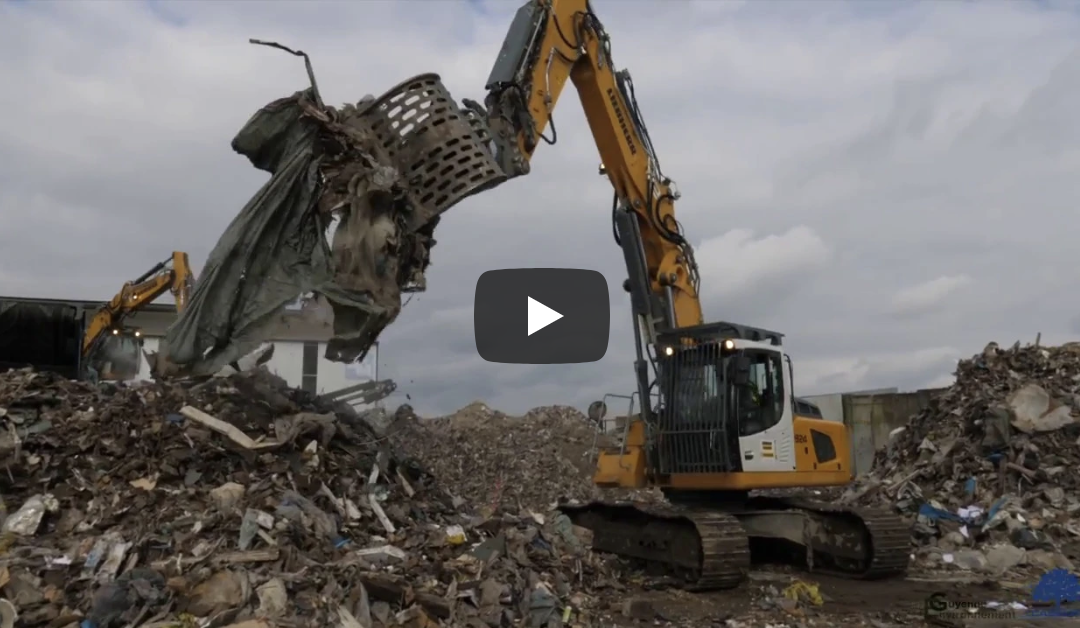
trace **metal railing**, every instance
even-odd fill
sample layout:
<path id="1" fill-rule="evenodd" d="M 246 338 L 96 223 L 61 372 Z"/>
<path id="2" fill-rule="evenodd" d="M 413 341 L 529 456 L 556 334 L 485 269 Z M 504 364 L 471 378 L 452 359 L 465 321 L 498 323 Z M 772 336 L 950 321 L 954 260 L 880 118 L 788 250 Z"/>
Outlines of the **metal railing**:
<path id="1" fill-rule="evenodd" d="M 690 473 L 718 473 L 731 470 L 731 451 L 737 451 L 737 442 L 733 450 L 729 439 L 736 434 L 726 419 L 730 414 L 726 411 L 727 397 L 723 379 L 724 364 L 718 343 L 702 343 L 691 349 L 676 352 L 673 356 L 663 358 L 659 363 L 660 375 L 661 406 L 658 411 L 656 437 L 659 472 L 663 474 Z"/>

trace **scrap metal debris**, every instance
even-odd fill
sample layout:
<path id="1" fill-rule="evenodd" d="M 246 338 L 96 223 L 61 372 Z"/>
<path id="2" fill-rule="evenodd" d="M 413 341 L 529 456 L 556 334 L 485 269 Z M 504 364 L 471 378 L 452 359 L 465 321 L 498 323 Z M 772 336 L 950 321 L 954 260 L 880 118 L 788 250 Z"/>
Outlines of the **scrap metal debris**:
<path id="1" fill-rule="evenodd" d="M 541 515 L 501 508 L 476 517 L 468 504 L 452 498 L 420 462 L 403 457 L 345 404 L 327 402 L 288 386 L 264 369 L 195 381 L 150 382 L 138 385 L 95 385 L 28 370 L 0 373 L 0 423 L 19 439 L 0 470 L 0 488 L 6 508 L 0 542 L 0 592 L 24 626 L 115 628 L 121 626 L 353 626 L 378 627 L 599 625 L 592 590 L 617 586 L 601 558 L 583 549 L 571 530 L 559 530 Z"/>
<path id="2" fill-rule="evenodd" d="M 584 414 L 570 406 L 552 406 L 535 408 L 521 417 L 513 417 L 492 409 L 481 402 L 474 402 L 450 416 L 419 421 L 407 406 L 401 407 L 386 431 L 400 450 L 426 461 L 434 475 L 442 479 L 453 493 L 463 501 L 490 508 L 507 507 L 545 512 L 561 500 L 621 499 L 631 497 L 640 500 L 663 499 L 658 491 L 635 491 L 599 490 L 593 484 L 597 446 L 610 446 L 613 436 L 599 434 Z"/>
<path id="3" fill-rule="evenodd" d="M 489 139 L 485 124 L 475 112 L 459 108 L 436 74 L 421 75 L 403 82 L 381 96 L 336 108 L 324 105 L 307 55 L 277 44 L 251 40 L 304 57 L 311 85 L 307 89 L 276 101 L 257 111 L 232 141 L 232 148 L 272 176 L 233 220 L 212 251 L 185 308 L 162 340 L 154 367 L 155 374 L 211 374 L 252 351 L 271 334 L 285 306 L 302 294 L 315 293 L 327 299 L 333 311 L 333 332 L 324 357 L 345 363 L 362 360 L 381 332 L 400 312 L 402 292 L 423 291 L 439 215 L 466 197 L 495 186 L 506 179 L 486 147 Z M 331 245 L 324 234 L 336 223 Z"/>
<path id="4" fill-rule="evenodd" d="M 911 418 L 906 427 L 894 431 L 888 447 L 878 452 L 872 472 L 845 493 L 844 501 L 890 504 L 911 517 L 916 551 L 924 564 L 996 575 L 1026 567 L 1039 574 L 1059 566 L 1070 569 L 1080 555 L 1080 477 L 1075 473 L 1080 457 L 1080 342 L 1053 347 L 1015 345 L 1007 350 L 992 342 L 979 354 L 958 364 L 955 384 L 937 395 L 926 410 Z"/>

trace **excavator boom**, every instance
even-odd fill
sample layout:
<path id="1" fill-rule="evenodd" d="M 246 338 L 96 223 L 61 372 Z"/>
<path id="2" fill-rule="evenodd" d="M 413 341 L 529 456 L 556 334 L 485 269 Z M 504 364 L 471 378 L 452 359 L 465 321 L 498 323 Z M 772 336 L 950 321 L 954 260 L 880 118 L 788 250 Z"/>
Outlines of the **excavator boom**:
<path id="1" fill-rule="evenodd" d="M 534 0 L 519 9 L 488 80 L 485 107 L 496 145 L 496 159 L 510 178 L 529 173 L 531 157 L 541 141 L 554 145 L 558 138 L 553 113 L 568 78 L 575 87 L 599 153 L 602 174 L 606 174 L 614 190 L 613 213 L 617 241 L 627 248 L 628 264 L 633 264 L 629 280 L 636 311 L 648 318 L 650 335 L 661 328 L 694 326 L 703 323 L 697 266 L 691 248 L 674 216 L 674 205 L 679 196 L 675 183 L 664 176 L 637 102 L 630 73 L 613 67 L 609 37 L 587 0 Z"/>
<path id="2" fill-rule="evenodd" d="M 94 361 L 103 342 L 112 335 L 120 335 L 123 331 L 122 325 L 125 318 L 155 300 L 166 292 L 173 294 L 178 313 L 186 306 L 195 279 L 186 252 L 174 251 L 170 257 L 160 262 L 136 279 L 125 283 L 119 292 L 97 310 L 87 323 L 82 342 L 83 362 L 89 365 Z M 106 380 L 112 378 L 105 375 Z"/>
<path id="3" fill-rule="evenodd" d="M 792 363 L 781 347 L 782 333 L 726 322 L 704 323 L 694 252 L 674 214 L 678 187 L 663 172 L 640 110 L 630 74 L 614 65 L 610 38 L 588 0 L 531 0 L 517 11 L 487 82 L 485 103 L 464 102 L 469 109 L 486 116 L 498 164 L 509 178 L 529 174 L 531 158 L 541 142 L 556 144 L 555 107 L 568 80 L 576 89 L 601 160 L 600 170 L 613 185 L 613 230 L 625 260 L 628 277 L 625 283 L 635 318 L 635 375 L 641 414 L 629 418 L 621 447 L 600 453 L 594 481 L 600 487 L 661 487 L 670 504 L 662 506 L 602 503 L 561 507 L 575 523 L 594 530 L 594 548 L 662 567 L 696 590 L 737 586 L 761 549 L 790 551 L 809 566 L 860 578 L 882 578 L 905 571 L 908 558 L 908 529 L 891 513 L 853 510 L 793 499 L 750 494 L 754 490 L 846 485 L 851 479 L 850 450 L 844 425 L 796 414 Z"/>

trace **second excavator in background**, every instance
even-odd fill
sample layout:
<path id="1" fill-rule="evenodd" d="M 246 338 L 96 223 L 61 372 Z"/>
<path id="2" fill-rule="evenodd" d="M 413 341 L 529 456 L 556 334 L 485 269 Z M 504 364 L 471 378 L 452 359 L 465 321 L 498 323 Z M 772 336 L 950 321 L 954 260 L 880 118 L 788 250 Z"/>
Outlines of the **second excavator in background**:
<path id="1" fill-rule="evenodd" d="M 85 376 L 91 379 L 108 380 L 129 380 L 137 376 L 141 362 L 142 339 L 140 330 L 126 328 L 123 323 L 127 317 L 158 298 L 166 292 L 171 292 L 178 312 L 182 311 L 186 304 L 194 283 L 194 275 L 186 252 L 174 251 L 170 257 L 160 262 L 134 280 L 126 282 L 118 293 L 96 311 L 87 322 L 81 345 L 82 360 Z"/>
<path id="2" fill-rule="evenodd" d="M 573 522 L 594 531 L 593 548 L 641 561 L 681 579 L 685 587 L 696 590 L 732 588 L 744 579 L 753 559 L 794 559 L 815 570 L 866 579 L 895 576 L 907 571 L 910 531 L 895 514 L 813 501 L 768 490 L 841 486 L 852 480 L 849 438 L 843 424 L 804 415 L 793 392 L 794 370 L 778 332 L 730 322 L 705 323 L 699 294 L 700 276 L 691 245 L 674 215 L 674 204 L 680 197 L 674 182 L 665 176 L 640 111 L 630 74 L 613 66 L 610 38 L 588 0 L 531 0 L 516 14 L 489 78 L 485 104 L 465 103 L 471 110 L 484 113 L 494 141 L 495 158 L 509 178 L 526 174 L 539 142 L 556 143 L 553 110 L 568 79 L 576 87 L 606 175 L 614 189 L 611 211 L 615 239 L 624 255 L 636 343 L 635 377 L 641 412 L 629 419 L 621 447 L 600 453 L 594 481 L 600 487 L 659 488 L 667 498 L 666 506 L 598 502 L 560 507 Z"/>

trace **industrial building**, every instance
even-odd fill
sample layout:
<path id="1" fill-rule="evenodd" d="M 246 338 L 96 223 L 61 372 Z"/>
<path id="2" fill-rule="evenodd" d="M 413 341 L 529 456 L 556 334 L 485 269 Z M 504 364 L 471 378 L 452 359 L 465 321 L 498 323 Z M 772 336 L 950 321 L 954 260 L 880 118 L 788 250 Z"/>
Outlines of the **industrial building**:
<path id="1" fill-rule="evenodd" d="M 377 347 L 372 350 L 365 362 L 356 364 L 344 364 L 323 359 L 327 340 L 332 334 L 332 320 L 316 307 L 293 307 L 283 311 L 268 342 L 274 343 L 274 354 L 266 366 L 293 386 L 317 394 L 324 394 L 377 378 Z M 139 331 L 143 340 L 143 351 L 156 351 L 159 340 L 176 317 L 175 305 L 167 303 L 153 303 L 145 306 L 124 319 L 124 328 Z M 91 315 L 101 306 L 101 302 L 87 301 L 19 298 L 19 303 L 47 306 L 64 306 Z M 149 379 L 150 368 L 142 356 L 138 379 Z M 81 313 L 73 318 L 81 320 Z"/>
<path id="2" fill-rule="evenodd" d="M 378 347 L 373 348 L 363 363 L 345 364 L 324 359 L 326 340 L 331 334 L 331 320 L 319 318 L 317 311 L 297 309 L 285 309 L 273 335 L 267 342 L 274 344 L 274 353 L 266 368 L 286 380 L 291 386 L 317 394 L 324 394 L 363 382 L 377 379 L 377 365 Z M 156 351 L 159 339 L 176 316 L 174 307 L 167 304 L 156 304 L 128 318 L 124 326 L 141 329 L 144 339 L 144 351 Z M 149 366 L 143 358 L 138 378 L 149 378 Z"/>

